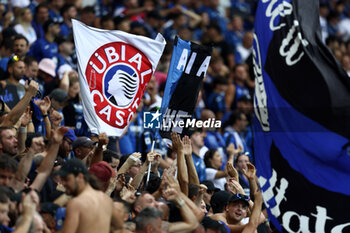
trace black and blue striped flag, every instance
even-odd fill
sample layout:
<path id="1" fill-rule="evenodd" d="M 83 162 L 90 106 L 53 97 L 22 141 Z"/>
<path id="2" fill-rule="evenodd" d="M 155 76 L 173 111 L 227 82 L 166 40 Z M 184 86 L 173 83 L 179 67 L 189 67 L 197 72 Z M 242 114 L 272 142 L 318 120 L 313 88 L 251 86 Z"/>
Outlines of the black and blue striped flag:
<path id="1" fill-rule="evenodd" d="M 162 101 L 161 110 L 161 126 L 160 133 L 163 138 L 170 138 L 170 133 L 174 132 L 178 133 L 182 136 L 187 135 L 189 127 L 195 125 L 195 121 L 191 120 L 201 86 L 202 81 L 205 75 L 210 62 L 211 54 L 211 48 L 180 39 L 181 38 L 176 37 L 174 44 L 173 52 L 167 78 L 166 85 Z"/>
<path id="2" fill-rule="evenodd" d="M 318 7 L 318 0 L 260 0 L 258 6 L 255 22 L 254 50 L 255 96 L 254 100 L 256 117 L 255 122 L 255 156 L 258 175 L 265 202 L 273 224 L 282 232 L 350 232 L 350 216 L 348 209 L 350 202 L 350 79 L 327 47 L 322 43 Z"/>

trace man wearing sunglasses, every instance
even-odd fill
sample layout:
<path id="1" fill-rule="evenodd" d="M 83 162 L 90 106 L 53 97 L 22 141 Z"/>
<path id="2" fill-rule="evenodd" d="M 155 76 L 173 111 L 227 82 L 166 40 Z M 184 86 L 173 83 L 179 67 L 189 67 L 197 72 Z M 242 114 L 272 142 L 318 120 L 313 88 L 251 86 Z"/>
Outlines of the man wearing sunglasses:
<path id="1" fill-rule="evenodd" d="M 249 208 L 249 197 L 245 195 L 237 193 L 230 197 L 228 203 L 225 208 L 226 216 L 226 217 L 228 224 L 239 225 L 241 225 L 241 221 L 245 218 L 247 217 L 247 213 Z"/>

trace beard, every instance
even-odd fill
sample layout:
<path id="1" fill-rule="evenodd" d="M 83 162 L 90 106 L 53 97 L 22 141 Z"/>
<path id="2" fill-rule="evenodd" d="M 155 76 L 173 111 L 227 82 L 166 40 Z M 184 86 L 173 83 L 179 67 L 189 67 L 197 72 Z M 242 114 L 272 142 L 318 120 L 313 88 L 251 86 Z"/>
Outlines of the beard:
<path id="1" fill-rule="evenodd" d="M 69 195 L 74 196 L 74 197 L 78 195 L 79 186 L 77 181 L 75 180 L 74 184 L 72 188 L 68 187 L 64 187 L 66 188 L 66 194 Z"/>

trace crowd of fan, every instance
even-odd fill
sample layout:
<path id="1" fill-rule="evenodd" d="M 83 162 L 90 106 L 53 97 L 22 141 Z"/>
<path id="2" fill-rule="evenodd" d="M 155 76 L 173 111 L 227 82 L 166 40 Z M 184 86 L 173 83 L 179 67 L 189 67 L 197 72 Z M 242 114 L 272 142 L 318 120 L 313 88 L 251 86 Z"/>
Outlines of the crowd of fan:
<path id="1" fill-rule="evenodd" d="M 8 2 L 0 0 L 0 100 L 0 232 L 58 232 L 210 232 L 256 232 L 265 232 L 269 230 L 266 211 L 262 209 L 262 197 L 257 185 L 254 162 L 252 127 L 254 80 L 252 70 L 252 56 L 254 13 L 258 2 L 253 0 L 176 0 L 115 1 L 109 0 L 51 0 L 45 1 L 13 0 Z M 120 137 L 109 137 L 104 133 L 97 135 L 90 132 L 84 118 L 72 32 L 72 19 L 77 19 L 89 26 L 110 30 L 116 29 L 153 38 L 160 32 L 168 42 L 165 50 L 138 109 L 124 135 Z M 191 129 L 188 137 L 181 138 L 173 133 L 171 137 L 172 145 L 167 145 L 156 130 L 144 128 L 143 113 L 158 110 L 161 104 L 172 51 L 172 43 L 176 35 L 185 40 L 213 46 L 212 58 L 197 101 L 194 117 L 201 120 L 218 119 L 223 123 L 222 128 Z M 323 39 L 350 76 L 350 2 L 329 0 L 320 3 L 320 20 Z"/>

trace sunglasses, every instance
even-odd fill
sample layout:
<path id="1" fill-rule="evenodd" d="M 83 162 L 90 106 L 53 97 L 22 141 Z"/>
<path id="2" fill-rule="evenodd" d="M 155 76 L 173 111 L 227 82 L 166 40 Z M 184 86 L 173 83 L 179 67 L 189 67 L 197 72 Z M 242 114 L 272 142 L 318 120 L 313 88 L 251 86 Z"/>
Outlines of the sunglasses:
<path id="1" fill-rule="evenodd" d="M 242 200 L 249 201 L 250 200 L 249 196 L 241 194 L 235 193 L 237 194 L 232 195 Z"/>
<path id="2" fill-rule="evenodd" d="M 14 54 L 11 58 L 12 61 L 15 62 L 16 62 L 20 60 L 19 56 L 15 55 Z"/>

